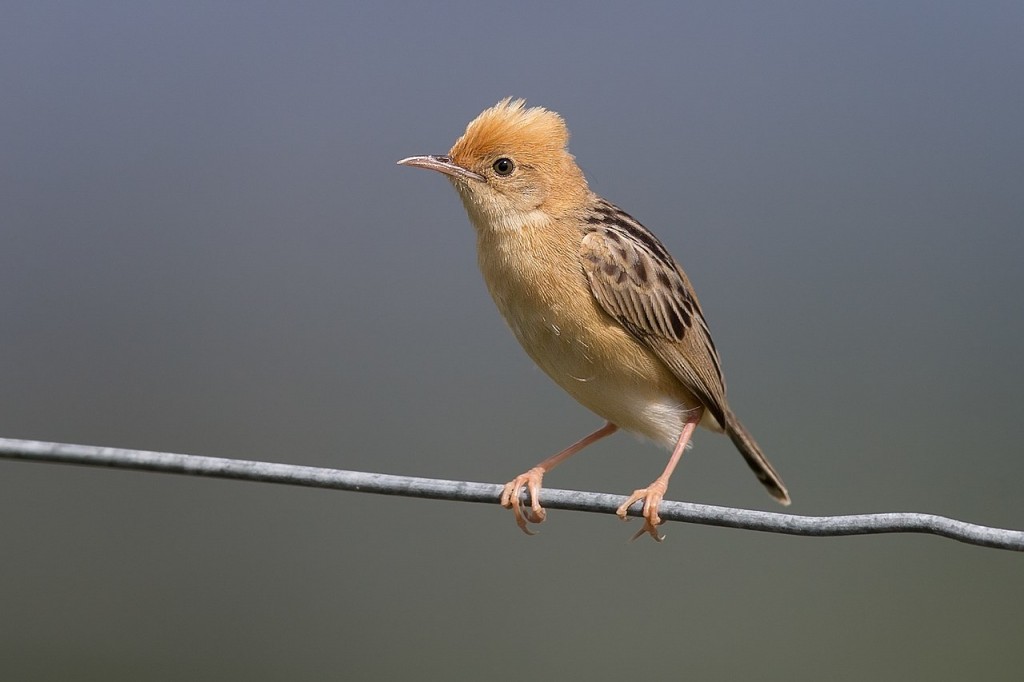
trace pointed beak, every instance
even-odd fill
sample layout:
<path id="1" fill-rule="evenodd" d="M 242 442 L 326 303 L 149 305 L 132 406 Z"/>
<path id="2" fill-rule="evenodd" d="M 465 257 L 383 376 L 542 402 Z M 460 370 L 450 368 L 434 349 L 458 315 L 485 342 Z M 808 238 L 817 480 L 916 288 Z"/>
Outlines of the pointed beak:
<path id="1" fill-rule="evenodd" d="M 453 178 L 483 182 L 485 177 L 455 164 L 449 156 L 426 155 L 409 157 L 398 161 L 398 165 L 403 165 L 428 169 L 440 172 Z"/>

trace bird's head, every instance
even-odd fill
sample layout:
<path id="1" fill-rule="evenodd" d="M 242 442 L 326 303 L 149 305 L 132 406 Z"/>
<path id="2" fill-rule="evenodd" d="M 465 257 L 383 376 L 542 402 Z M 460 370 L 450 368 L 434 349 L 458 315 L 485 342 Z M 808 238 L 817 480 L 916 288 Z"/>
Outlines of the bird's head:
<path id="1" fill-rule="evenodd" d="M 567 149 L 569 132 L 562 118 L 556 113 L 540 107 L 526 108 L 524 100 L 507 98 L 483 112 L 467 126 L 465 133 L 457 140 L 446 156 L 415 156 L 400 160 L 399 164 L 436 170 L 447 175 L 458 191 L 474 223 L 497 229 L 519 225 L 538 211 L 553 217 L 565 214 L 586 201 L 589 192 L 585 178 Z"/>

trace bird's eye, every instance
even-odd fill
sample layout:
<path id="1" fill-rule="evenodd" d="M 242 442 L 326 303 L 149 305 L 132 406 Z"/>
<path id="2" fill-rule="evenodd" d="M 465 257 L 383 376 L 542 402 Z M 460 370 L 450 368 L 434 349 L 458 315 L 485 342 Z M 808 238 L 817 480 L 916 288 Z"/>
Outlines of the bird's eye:
<path id="1" fill-rule="evenodd" d="M 492 167 L 496 174 L 500 176 L 507 176 L 511 174 L 515 167 L 511 159 L 504 157 L 498 159 L 493 163 Z"/>

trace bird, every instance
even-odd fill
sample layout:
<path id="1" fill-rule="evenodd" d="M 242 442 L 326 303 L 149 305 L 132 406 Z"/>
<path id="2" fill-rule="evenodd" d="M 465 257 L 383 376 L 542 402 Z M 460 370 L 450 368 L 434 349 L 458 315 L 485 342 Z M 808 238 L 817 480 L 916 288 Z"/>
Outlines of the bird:
<path id="1" fill-rule="evenodd" d="M 584 448 L 623 428 L 672 451 L 663 473 L 647 486 L 634 491 L 615 513 L 626 520 L 631 506 L 640 501 L 644 525 L 632 538 L 646 534 L 661 542 L 659 508 L 673 473 L 697 426 L 727 434 L 769 494 L 785 506 L 791 504 L 787 488 L 758 445 L 729 407 L 719 355 L 690 280 L 659 239 L 624 210 L 593 192 L 568 148 L 569 130 L 559 113 L 508 97 L 476 116 L 446 155 L 420 155 L 401 159 L 397 164 L 440 172 L 453 183 L 476 233 L 478 264 L 494 302 L 526 353 L 556 384 L 605 421 L 604 425 L 508 482 L 500 494 L 500 505 L 512 510 L 519 529 L 533 535 L 527 523 L 541 523 L 547 515 L 538 500 L 544 475 Z M 522 498 L 524 488 L 529 498 L 529 507 Z"/>

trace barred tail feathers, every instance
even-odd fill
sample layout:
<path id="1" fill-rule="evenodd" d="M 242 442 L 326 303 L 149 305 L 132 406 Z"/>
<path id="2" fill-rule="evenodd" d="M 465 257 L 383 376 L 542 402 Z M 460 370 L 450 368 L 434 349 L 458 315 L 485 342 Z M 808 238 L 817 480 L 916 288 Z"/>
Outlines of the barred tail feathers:
<path id="1" fill-rule="evenodd" d="M 731 411 L 727 411 L 725 417 L 725 431 L 735 445 L 757 477 L 772 496 L 782 504 L 787 506 L 791 503 L 791 499 L 781 478 L 772 466 L 754 439 Z"/>

